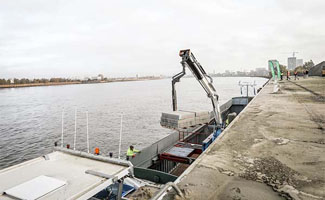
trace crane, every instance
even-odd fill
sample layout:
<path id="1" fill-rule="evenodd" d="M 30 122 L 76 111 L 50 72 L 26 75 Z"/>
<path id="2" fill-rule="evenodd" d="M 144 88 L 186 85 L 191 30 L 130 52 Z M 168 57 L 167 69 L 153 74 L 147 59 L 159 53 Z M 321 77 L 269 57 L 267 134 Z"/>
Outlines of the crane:
<path id="1" fill-rule="evenodd" d="M 292 53 L 292 57 L 295 57 L 295 53 L 296 54 L 300 52 L 293 51 L 293 52 L 281 52 L 281 54 L 291 54 Z"/>
<path id="2" fill-rule="evenodd" d="M 213 108 L 214 118 L 217 126 L 221 127 L 222 125 L 222 121 L 219 104 L 218 99 L 219 98 L 215 89 L 212 83 L 213 83 L 213 79 L 207 74 L 201 65 L 196 59 L 192 52 L 191 53 L 190 49 L 180 50 L 179 55 L 182 59 L 181 64 L 183 68 L 183 70 L 172 78 L 172 95 L 173 111 L 177 111 L 177 98 L 176 93 L 175 84 L 180 81 L 180 78 L 184 76 L 186 72 L 185 68 L 188 67 L 193 74 L 196 79 L 200 84 L 203 88 L 207 94 L 207 95 L 211 100 Z"/>
<path id="3" fill-rule="evenodd" d="M 292 53 L 292 57 L 295 57 L 295 53 L 296 54 L 300 52 L 293 51 L 293 52 L 281 52 L 281 54 L 291 54 Z"/>
<path id="4" fill-rule="evenodd" d="M 300 52 L 297 52 L 293 51 L 293 57 L 295 57 L 295 54 Z"/>

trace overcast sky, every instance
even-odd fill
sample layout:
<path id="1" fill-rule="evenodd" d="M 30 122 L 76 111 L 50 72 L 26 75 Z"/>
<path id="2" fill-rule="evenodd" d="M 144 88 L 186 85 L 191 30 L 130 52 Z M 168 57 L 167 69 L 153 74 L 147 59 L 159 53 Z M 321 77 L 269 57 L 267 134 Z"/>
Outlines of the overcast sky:
<path id="1" fill-rule="evenodd" d="M 114 0 L 20 0 L 0 0 L 0 77 L 8 78 L 15 77 L 23 78 L 92 76 L 102 73 L 107 77 L 145 75 L 173 75 L 181 70 L 179 50 L 190 48 L 198 60 L 208 72 L 223 72 L 227 70 L 249 70 L 259 67 L 267 67 L 268 59 L 277 59 L 283 64 L 287 65 L 287 57 L 292 55 L 291 51 L 298 51 L 297 57 L 306 60 L 312 59 L 315 64 L 325 60 L 325 0 L 276 0 L 272 1 L 248 0 L 206 0 L 202 1 L 182 0 L 164 0 L 160 1 L 148 0 Z"/>

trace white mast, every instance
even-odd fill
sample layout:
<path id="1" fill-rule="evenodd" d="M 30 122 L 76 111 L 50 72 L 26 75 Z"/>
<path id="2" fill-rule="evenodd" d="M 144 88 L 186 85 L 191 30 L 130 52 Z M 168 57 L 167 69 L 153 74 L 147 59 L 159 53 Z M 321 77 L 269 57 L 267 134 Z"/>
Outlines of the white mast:
<path id="1" fill-rule="evenodd" d="M 90 152 L 89 149 L 89 135 L 88 122 L 88 111 L 86 111 L 86 115 L 87 127 L 87 148 L 88 154 Z"/>
<path id="2" fill-rule="evenodd" d="M 62 120 L 62 126 L 61 124 L 62 128 L 61 142 L 61 147 L 63 147 L 63 144 L 64 140 L 63 142 L 64 138 L 63 140 L 64 136 L 64 108 L 62 111 L 62 117 L 61 122 Z"/>
<path id="3" fill-rule="evenodd" d="M 122 129 L 123 125 L 122 127 L 123 121 L 123 112 L 121 115 L 120 129 L 120 133 L 119 148 L 119 153 L 118 158 L 120 159 L 121 150 L 121 146 L 122 134 Z"/>
<path id="4" fill-rule="evenodd" d="M 75 106 L 75 127 L 74 142 L 74 151 L 76 148 L 76 142 L 77 128 L 77 109 Z"/>

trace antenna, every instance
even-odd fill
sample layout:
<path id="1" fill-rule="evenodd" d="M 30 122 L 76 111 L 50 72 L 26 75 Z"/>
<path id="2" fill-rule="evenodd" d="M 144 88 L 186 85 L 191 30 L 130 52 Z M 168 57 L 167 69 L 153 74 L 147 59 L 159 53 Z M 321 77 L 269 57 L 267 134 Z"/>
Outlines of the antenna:
<path id="1" fill-rule="evenodd" d="M 252 87 L 253 89 L 254 95 L 256 95 L 256 87 L 255 89 L 256 83 L 254 79 L 254 83 L 247 82 L 243 82 L 239 81 L 240 91 L 241 89 L 241 96 L 242 94 L 242 88 L 245 88 L 246 86 L 246 97 L 249 97 L 249 87 Z"/>
<path id="2" fill-rule="evenodd" d="M 121 117 L 120 128 L 120 133 L 119 148 L 119 153 L 118 157 L 120 160 L 121 148 L 122 135 L 123 121 L 123 113 L 121 113 Z"/>
<path id="3" fill-rule="evenodd" d="M 75 127 L 74 142 L 74 151 L 76 148 L 76 142 L 77 128 L 77 109 L 75 106 Z"/>
<path id="4" fill-rule="evenodd" d="M 86 123 L 87 129 L 87 148 L 88 154 L 90 152 L 89 149 L 89 135 L 88 122 L 88 111 L 86 111 L 86 119 L 87 125 Z"/>
<path id="5" fill-rule="evenodd" d="M 61 147 L 63 147 L 63 145 L 64 139 L 63 141 L 64 135 L 64 109 L 63 107 L 62 113 L 62 117 L 61 122 L 62 120 L 62 126 L 61 124 L 62 128 L 61 142 Z"/>

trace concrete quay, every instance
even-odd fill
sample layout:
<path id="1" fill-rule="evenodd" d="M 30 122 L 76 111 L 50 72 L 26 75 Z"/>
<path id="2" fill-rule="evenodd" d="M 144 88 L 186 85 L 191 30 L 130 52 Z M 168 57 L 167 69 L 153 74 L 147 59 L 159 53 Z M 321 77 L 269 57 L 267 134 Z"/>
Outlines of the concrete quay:
<path id="1" fill-rule="evenodd" d="M 183 174 L 176 182 L 185 195 L 185 199 L 213 199 L 230 200 L 291 199 L 301 199 L 305 200 L 325 199 L 325 78 L 317 77 L 310 77 L 306 79 L 280 81 L 280 92 L 273 93 L 273 83 L 269 82 L 237 118 L 226 128 L 222 134 Z M 182 199 L 177 195 L 174 199 Z"/>

